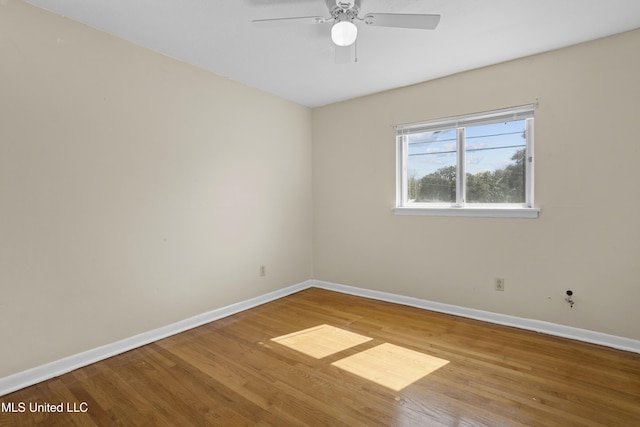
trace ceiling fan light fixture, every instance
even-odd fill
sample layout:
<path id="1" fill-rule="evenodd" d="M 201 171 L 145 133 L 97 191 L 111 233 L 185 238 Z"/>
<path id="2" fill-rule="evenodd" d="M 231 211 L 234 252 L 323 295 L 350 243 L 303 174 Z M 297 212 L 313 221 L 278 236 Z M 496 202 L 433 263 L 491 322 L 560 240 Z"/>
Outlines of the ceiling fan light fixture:
<path id="1" fill-rule="evenodd" d="M 337 22 L 332 26 L 331 33 L 331 37 L 333 42 L 338 46 L 349 46 L 354 43 L 357 37 L 357 33 L 358 31 L 356 25 L 350 21 L 342 20 Z"/>

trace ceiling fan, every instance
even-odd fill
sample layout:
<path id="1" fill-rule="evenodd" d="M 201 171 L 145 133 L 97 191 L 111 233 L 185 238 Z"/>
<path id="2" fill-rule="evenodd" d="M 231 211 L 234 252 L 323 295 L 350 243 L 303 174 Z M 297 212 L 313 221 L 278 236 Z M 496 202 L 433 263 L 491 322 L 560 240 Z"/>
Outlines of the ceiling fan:
<path id="1" fill-rule="evenodd" d="M 361 7 L 361 0 L 325 0 L 331 16 L 325 17 L 319 16 L 293 17 L 253 20 L 254 24 L 264 27 L 269 27 L 293 24 L 319 24 L 332 23 L 331 32 L 331 39 L 336 46 L 336 63 L 350 62 L 352 58 L 352 48 L 357 40 L 358 28 L 353 21 L 360 21 L 369 26 L 375 26 L 430 30 L 435 29 L 440 21 L 440 15 L 430 14 L 404 14 L 382 13 L 369 13 L 361 17 L 359 15 Z"/>

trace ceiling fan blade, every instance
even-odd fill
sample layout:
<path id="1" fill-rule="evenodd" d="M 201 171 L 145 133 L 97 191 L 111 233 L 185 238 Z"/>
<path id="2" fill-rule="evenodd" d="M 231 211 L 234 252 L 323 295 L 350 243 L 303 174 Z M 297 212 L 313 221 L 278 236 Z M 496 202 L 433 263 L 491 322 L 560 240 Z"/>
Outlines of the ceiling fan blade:
<path id="1" fill-rule="evenodd" d="M 420 29 L 432 30 L 436 28 L 440 20 L 440 15 L 430 14 L 400 14 L 378 13 L 371 13 L 364 16 L 363 20 L 365 24 L 374 26 L 395 27 L 399 28 Z"/>
<path id="2" fill-rule="evenodd" d="M 327 18 L 316 16 L 309 17 L 298 17 L 282 18 L 268 19 L 254 20 L 251 22 L 255 25 L 262 27 L 274 27 L 290 25 L 309 24 L 321 24 L 333 20 L 333 18 Z"/>
<path id="3" fill-rule="evenodd" d="M 352 44 L 348 46 L 335 46 L 335 64 L 345 64 L 357 62 L 357 41 Z"/>

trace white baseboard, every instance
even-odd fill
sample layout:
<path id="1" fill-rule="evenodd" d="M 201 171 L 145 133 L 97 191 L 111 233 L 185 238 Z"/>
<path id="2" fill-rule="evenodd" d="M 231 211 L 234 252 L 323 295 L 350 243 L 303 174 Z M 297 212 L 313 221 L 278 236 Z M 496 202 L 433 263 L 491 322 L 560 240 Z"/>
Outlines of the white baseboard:
<path id="1" fill-rule="evenodd" d="M 388 293 L 322 281 L 313 281 L 313 286 L 320 288 L 363 297 L 410 306 L 427 310 L 449 314 L 537 332 L 600 345 L 631 352 L 640 353 L 640 341 L 632 339 L 546 322 L 462 307 Z"/>
<path id="2" fill-rule="evenodd" d="M 146 332 L 109 344 L 11 375 L 0 379 L 0 396 L 61 375 L 71 371 L 125 352 L 193 328 L 243 311 L 286 296 L 313 286 L 313 281 L 309 280 L 304 282 L 237 303 L 207 312 L 163 327 Z"/>
<path id="3" fill-rule="evenodd" d="M 0 379 L 0 396 L 29 386 L 156 341 L 289 295 L 311 287 L 315 287 L 358 296 L 479 320 L 596 344 L 636 353 L 640 353 L 640 341 L 536 320 L 522 318 L 452 305 L 389 293 L 316 280 L 309 280 L 247 300 L 205 313 L 150 331 L 68 357 L 5 377 Z"/>

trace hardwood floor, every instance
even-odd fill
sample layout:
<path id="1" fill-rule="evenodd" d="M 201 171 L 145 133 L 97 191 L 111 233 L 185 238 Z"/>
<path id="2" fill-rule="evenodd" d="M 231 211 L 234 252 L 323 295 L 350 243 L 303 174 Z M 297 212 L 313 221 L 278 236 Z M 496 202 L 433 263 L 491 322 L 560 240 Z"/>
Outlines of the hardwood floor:
<path id="1" fill-rule="evenodd" d="M 197 426 L 202 425 L 327 426 L 640 426 L 640 355 L 456 317 L 312 288 L 80 369 L 0 398 L 4 409 L 24 407 L 24 412 L 0 412 L 0 426 L 40 425 L 63 426 Z M 30 404 L 63 404 L 64 413 L 30 412 Z M 323 354 L 312 353 L 322 347 Z"/>

